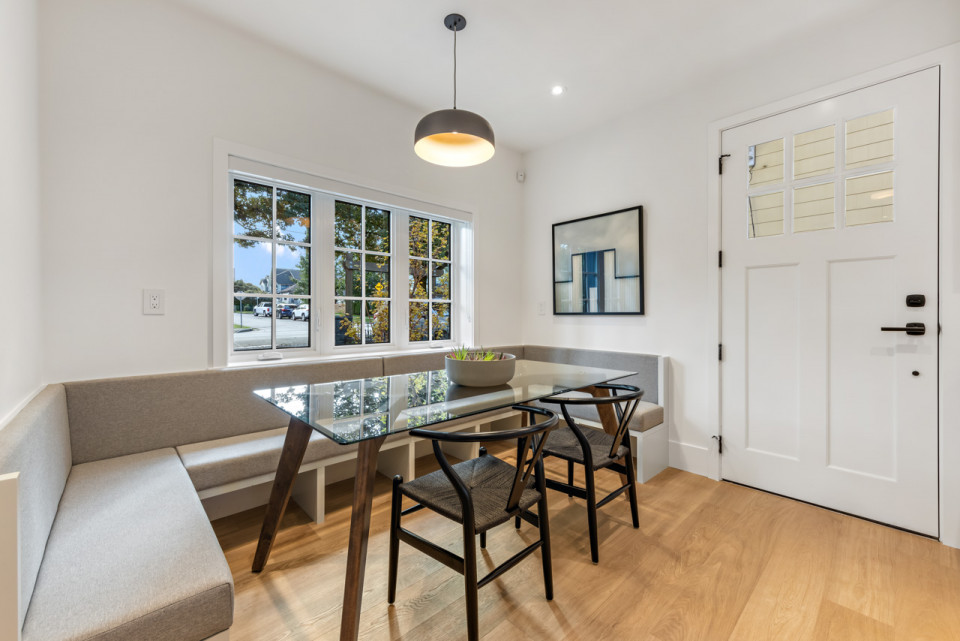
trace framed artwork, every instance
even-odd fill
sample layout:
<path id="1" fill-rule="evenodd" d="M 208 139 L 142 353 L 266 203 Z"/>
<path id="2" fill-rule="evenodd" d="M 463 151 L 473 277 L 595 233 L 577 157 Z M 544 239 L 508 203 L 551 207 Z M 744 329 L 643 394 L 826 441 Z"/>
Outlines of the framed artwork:
<path id="1" fill-rule="evenodd" d="M 553 224 L 553 298 L 555 315 L 644 315 L 642 206 L 635 207 Z"/>

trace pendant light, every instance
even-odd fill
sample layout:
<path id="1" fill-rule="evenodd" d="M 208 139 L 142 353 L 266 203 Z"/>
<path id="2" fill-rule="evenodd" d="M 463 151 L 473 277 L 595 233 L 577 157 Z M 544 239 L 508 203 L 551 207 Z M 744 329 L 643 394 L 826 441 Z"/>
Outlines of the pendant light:
<path id="1" fill-rule="evenodd" d="M 434 164 L 453 167 L 464 167 L 480 164 L 490 159 L 495 153 L 494 133 L 488 121 L 479 115 L 456 107 L 456 33 L 466 27 L 466 19 L 461 14 L 449 14 L 444 21 L 444 25 L 454 33 L 454 79 L 453 108 L 436 111 L 424 116 L 416 126 L 414 150 L 419 157 Z"/>

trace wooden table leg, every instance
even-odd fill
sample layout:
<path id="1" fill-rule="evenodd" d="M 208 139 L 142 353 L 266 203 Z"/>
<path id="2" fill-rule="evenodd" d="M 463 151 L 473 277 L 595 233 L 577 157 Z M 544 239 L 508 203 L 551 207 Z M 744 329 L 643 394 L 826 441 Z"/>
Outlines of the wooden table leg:
<path id="1" fill-rule="evenodd" d="M 372 506 L 373 491 L 379 450 L 386 437 L 381 437 L 360 442 L 359 446 L 350 530 L 340 636 L 340 641 L 356 641 L 358 636 L 366 558 Z"/>
<path id="2" fill-rule="evenodd" d="M 599 417 L 604 430 L 607 434 L 615 435 L 618 427 L 618 421 L 616 413 L 612 404 L 603 404 L 596 407 Z M 610 393 L 609 389 L 590 386 L 579 391 L 587 392 L 596 397 L 609 397 Z M 621 484 L 626 484 L 628 480 L 625 474 L 620 474 Z M 625 465 L 634 465 L 633 461 L 620 461 Z M 623 438 L 630 438 L 629 431 Z"/>
<path id="3" fill-rule="evenodd" d="M 307 424 L 291 416 L 262 527 L 252 567 L 252 572 L 261 572 L 268 558 L 291 494 L 292 488 L 302 462 L 313 429 Z"/>

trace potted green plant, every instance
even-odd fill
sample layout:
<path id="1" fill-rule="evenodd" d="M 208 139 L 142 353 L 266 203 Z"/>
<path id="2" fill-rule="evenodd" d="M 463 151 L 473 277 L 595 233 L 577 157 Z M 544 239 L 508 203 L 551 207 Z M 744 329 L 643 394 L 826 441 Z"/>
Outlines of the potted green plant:
<path id="1" fill-rule="evenodd" d="M 458 385 L 473 387 L 488 387 L 501 385 L 512 379 L 515 372 L 516 356 L 501 352 L 495 352 L 481 348 L 475 349 L 464 347 L 457 347 L 445 356 L 445 369 L 449 380 Z"/>

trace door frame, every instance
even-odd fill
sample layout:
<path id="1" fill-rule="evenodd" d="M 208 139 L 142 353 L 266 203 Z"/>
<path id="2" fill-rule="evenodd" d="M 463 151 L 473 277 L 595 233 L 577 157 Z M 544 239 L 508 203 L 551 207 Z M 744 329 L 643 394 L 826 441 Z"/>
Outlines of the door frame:
<path id="1" fill-rule="evenodd" d="M 708 171 L 707 251 L 708 279 L 707 306 L 712 316 L 706 327 L 708 386 L 708 414 L 713 432 L 705 435 L 708 451 L 706 475 L 715 480 L 721 479 L 721 460 L 715 435 L 722 435 L 721 414 L 721 365 L 716 351 L 721 339 L 721 270 L 718 259 L 721 246 L 721 182 L 717 167 L 721 151 L 721 138 L 724 131 L 933 67 L 940 67 L 939 178 L 939 241 L 938 286 L 941 291 L 939 317 L 941 326 L 949 329 L 960 325 L 953 322 L 960 319 L 960 285 L 956 295 L 950 296 L 949 284 L 960 278 L 944 279 L 950 273 L 960 274 L 960 243 L 949 243 L 950 239 L 960 234 L 960 223 L 943 212 L 960 212 L 960 189 L 946 185 L 943 176 L 956 176 L 960 171 L 960 163 L 951 161 L 950 144 L 960 145 L 960 127 L 951 116 L 960 113 L 960 42 L 916 57 L 712 122 L 708 125 Z M 938 369 L 938 426 L 940 539 L 944 544 L 960 548 L 960 400 L 943 391 L 960 387 L 960 369 L 941 356 Z M 960 354 L 960 336 L 954 337 L 947 331 L 940 335 L 939 352 Z M 952 422 L 944 419 L 951 415 L 957 418 Z"/>

